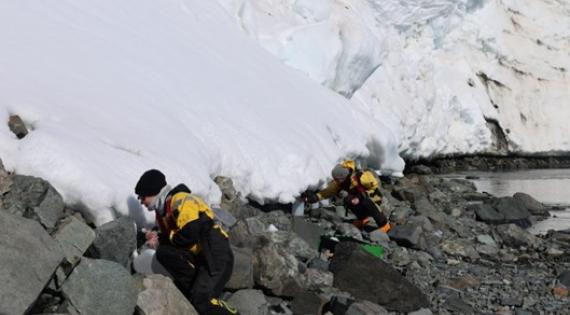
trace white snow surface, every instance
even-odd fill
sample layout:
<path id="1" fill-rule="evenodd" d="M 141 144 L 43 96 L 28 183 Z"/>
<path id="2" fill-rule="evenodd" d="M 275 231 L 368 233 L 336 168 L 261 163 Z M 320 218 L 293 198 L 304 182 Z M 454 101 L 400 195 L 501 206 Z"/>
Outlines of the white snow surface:
<path id="1" fill-rule="evenodd" d="M 570 0 L 292 0 L 218 0 L 236 18 L 236 25 L 288 65 L 304 72 L 314 80 L 351 99 L 357 99 L 376 117 L 393 116 L 398 119 L 401 138 L 401 153 L 409 158 L 428 157 L 444 154 L 487 152 L 506 152 L 526 154 L 567 154 L 570 150 L 570 33 Z M 488 122 L 496 122 L 503 132 L 507 147 L 503 147 L 490 130 Z"/>
<path id="2" fill-rule="evenodd" d="M 288 202 L 309 186 L 325 180 L 334 164 L 345 157 L 367 157 L 370 165 L 381 167 L 385 172 L 401 173 L 404 164 L 398 153 L 400 135 L 397 121 L 357 99 L 349 100 L 318 84 L 299 71 L 286 66 L 241 32 L 228 12 L 215 1 L 189 0 L 97 0 L 20 0 L 0 2 L 0 121 L 7 122 L 9 115 L 18 114 L 32 131 L 19 141 L 5 123 L 0 124 L 0 157 L 9 171 L 41 177 L 51 182 L 69 205 L 83 208 L 96 224 L 107 222 L 119 214 L 138 215 L 143 212 L 134 195 L 134 184 L 145 170 L 156 167 L 165 173 L 170 184 L 185 183 L 212 204 L 219 202 L 221 194 L 212 179 L 218 175 L 231 177 L 236 187 L 244 196 Z M 341 55 L 329 57 L 343 62 L 346 69 L 358 68 L 354 75 L 336 80 L 334 84 L 350 93 L 377 64 L 385 51 L 373 45 L 363 44 L 346 47 L 348 55 L 362 52 L 366 57 L 354 62 Z M 343 43 L 320 35 L 339 28 L 324 21 L 322 27 L 307 27 L 307 36 L 295 37 L 295 45 L 337 48 Z M 291 48 L 285 53 L 320 71 L 322 78 L 330 77 L 327 61 L 316 55 L 314 60 Z M 327 1 L 305 0 L 301 9 L 315 19 L 328 16 Z M 371 36 L 355 30 L 354 36 Z"/>

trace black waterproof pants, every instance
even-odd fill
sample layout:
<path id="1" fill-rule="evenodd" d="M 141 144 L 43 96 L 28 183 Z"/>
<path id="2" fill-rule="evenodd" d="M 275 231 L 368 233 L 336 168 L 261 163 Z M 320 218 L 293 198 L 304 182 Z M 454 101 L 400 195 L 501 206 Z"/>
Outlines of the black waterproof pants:
<path id="1" fill-rule="evenodd" d="M 366 219 L 368 217 L 372 217 L 379 228 L 383 227 L 388 221 L 386 217 L 380 210 L 376 204 L 370 198 L 366 197 L 359 197 L 359 201 L 357 205 L 352 204 L 351 199 L 355 197 L 348 196 L 345 200 L 345 206 L 354 213 L 356 217 L 360 220 Z"/>
<path id="2" fill-rule="evenodd" d="M 174 278 L 174 282 L 178 289 L 190 300 L 190 293 L 196 274 L 195 264 L 196 260 L 193 254 L 186 249 L 182 249 L 169 244 L 160 244 L 157 249 L 155 254 L 157 259 Z"/>
<path id="3" fill-rule="evenodd" d="M 201 259 L 198 260 L 197 274 L 191 290 L 191 302 L 200 315 L 225 315 L 232 314 L 225 308 L 219 305 L 212 304 L 211 301 L 213 298 L 218 299 L 225 285 L 229 280 L 233 271 L 234 257 L 230 245 L 229 240 L 217 232 L 211 233 L 210 246 L 213 262 L 210 269 L 207 263 Z"/>

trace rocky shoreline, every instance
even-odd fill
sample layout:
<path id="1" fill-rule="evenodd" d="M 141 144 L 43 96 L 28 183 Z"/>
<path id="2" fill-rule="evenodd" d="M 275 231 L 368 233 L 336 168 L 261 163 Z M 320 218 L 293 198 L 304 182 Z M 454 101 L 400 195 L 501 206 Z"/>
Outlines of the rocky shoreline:
<path id="1" fill-rule="evenodd" d="M 406 160 L 406 166 L 405 173 L 439 174 L 463 171 L 503 171 L 527 169 L 541 169 L 570 168 L 570 154 L 566 152 L 557 156 L 551 155 L 547 156 L 533 155 L 484 155 L 480 154 L 476 155 L 463 155 L 440 157 L 430 159 Z"/>
<path id="2" fill-rule="evenodd" d="M 408 173 L 404 178 L 383 178 L 382 191 L 384 198 L 382 209 L 395 225 L 388 235 L 368 226 L 361 232 L 350 223 L 351 218 L 341 206 L 329 205 L 307 210 L 304 217 L 292 217 L 290 205 L 274 205 L 271 211 L 243 203 L 228 178 L 215 179 L 223 192 L 221 207 L 228 210 L 238 221 L 229 229 L 236 259 L 233 275 L 223 297 L 246 315 L 291 314 L 331 314 L 336 315 L 409 314 L 416 315 L 439 314 L 570 314 L 570 230 L 535 236 L 528 233 L 525 228 L 546 217 L 550 209 L 525 194 L 499 198 L 477 191 L 469 181 Z M 131 219 L 121 218 L 98 227 L 87 222 L 82 215 L 66 206 L 58 192 L 48 183 L 38 178 L 8 174 L 0 167 L 0 278 L 0 314 L 197 314 L 168 277 L 138 274 L 132 268 L 133 254 L 137 246 L 136 227 Z M 322 249 L 324 240 L 338 241 L 333 253 Z"/>

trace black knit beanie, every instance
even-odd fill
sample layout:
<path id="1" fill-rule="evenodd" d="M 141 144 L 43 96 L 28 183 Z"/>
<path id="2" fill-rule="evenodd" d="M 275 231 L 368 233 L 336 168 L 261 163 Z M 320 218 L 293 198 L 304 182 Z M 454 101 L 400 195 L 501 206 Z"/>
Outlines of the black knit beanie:
<path id="1" fill-rule="evenodd" d="M 152 169 L 145 172 L 141 177 L 137 183 L 135 189 L 135 193 L 140 197 L 145 197 L 158 195 L 161 189 L 167 184 L 166 182 L 165 175 L 161 172 L 155 169 Z"/>

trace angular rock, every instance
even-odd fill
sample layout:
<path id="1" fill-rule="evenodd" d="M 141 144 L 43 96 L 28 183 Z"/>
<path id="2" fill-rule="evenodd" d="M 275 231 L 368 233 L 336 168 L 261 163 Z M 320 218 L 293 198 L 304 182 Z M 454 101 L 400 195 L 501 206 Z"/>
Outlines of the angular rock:
<path id="1" fill-rule="evenodd" d="M 501 237 L 505 245 L 512 247 L 517 248 L 522 246 L 532 248 L 538 248 L 541 242 L 538 238 L 526 231 L 522 229 L 517 225 L 513 224 L 507 224 L 503 225 L 499 225 L 496 230 Z"/>
<path id="2" fill-rule="evenodd" d="M 497 243 L 495 241 L 492 237 L 492 236 L 485 234 L 481 234 L 483 235 L 478 235 L 476 238 L 479 243 L 485 245 L 487 245 L 497 247 Z"/>
<path id="3" fill-rule="evenodd" d="M 549 213 L 548 212 L 545 206 L 540 202 L 535 199 L 531 196 L 525 193 L 518 192 L 513 195 L 513 199 L 515 200 L 529 211 L 531 214 L 536 215 L 546 215 Z"/>
<path id="4" fill-rule="evenodd" d="M 248 290 L 240 290 L 236 292 L 228 299 L 228 303 L 234 307 L 238 310 L 240 314 L 262 315 L 266 315 L 270 314 L 269 309 L 269 304 L 265 296 L 262 291 L 258 290 L 246 289 Z"/>
<path id="5" fill-rule="evenodd" d="M 380 305 L 391 311 L 406 312 L 410 312 L 429 305 L 426 295 L 422 292 L 388 264 L 364 251 L 359 244 L 351 242 L 341 242 L 336 246 L 335 255 L 331 264 L 331 270 L 334 275 L 334 286 L 339 289 L 346 291 L 350 293 L 359 299 L 371 301 Z"/>
<path id="6" fill-rule="evenodd" d="M 58 241 L 63 251 L 68 262 L 72 265 L 76 265 L 95 239 L 95 232 L 87 225 L 75 217 L 72 216 L 67 218 L 59 224 L 58 228 L 54 234 L 54 238 Z"/>
<path id="7" fill-rule="evenodd" d="M 355 239 L 359 240 L 363 240 L 361 231 L 355 226 L 353 224 L 349 223 L 340 223 L 335 226 L 335 230 L 341 235 L 354 238 Z"/>
<path id="8" fill-rule="evenodd" d="M 478 253 L 475 249 L 470 242 L 464 239 L 449 239 L 451 240 L 446 240 L 441 243 L 442 250 L 447 254 L 452 256 L 459 257 L 468 258 L 472 261 L 479 259 L 480 257 Z"/>
<path id="9" fill-rule="evenodd" d="M 61 196 L 48 182 L 42 179 L 30 176 L 14 175 L 12 180 L 12 184 L 8 193 L 4 196 L 3 203 L 5 208 L 11 213 L 34 219 L 41 223 L 48 231 L 52 231 L 55 227 L 58 220 L 62 218 L 65 205 Z"/>
<path id="10" fill-rule="evenodd" d="M 232 247 L 234 255 L 234 265 L 232 274 L 230 279 L 227 283 L 225 287 L 229 289 L 236 290 L 240 289 L 253 288 L 254 283 L 253 274 L 253 253 L 251 249 L 245 248 Z"/>
<path id="11" fill-rule="evenodd" d="M 136 305 L 137 310 L 139 314 L 144 315 L 173 314 L 198 315 L 198 313 L 191 304 L 177 288 L 171 279 L 162 275 L 152 274 L 147 276 L 143 279 L 142 284 L 144 289 L 138 294 Z"/>
<path id="12" fill-rule="evenodd" d="M 421 227 L 423 232 L 431 232 L 435 229 L 434 228 L 431 222 L 426 216 L 422 215 L 417 215 L 419 216 L 414 216 L 409 218 L 408 223 L 410 225 L 416 226 L 420 226 Z"/>
<path id="13" fill-rule="evenodd" d="M 475 245 L 475 248 L 478 253 L 487 257 L 494 258 L 495 258 L 499 251 L 498 247 L 496 246 L 486 245 L 482 244 L 479 244 Z"/>
<path id="14" fill-rule="evenodd" d="M 127 217 L 123 217 L 106 223 L 100 226 L 96 230 L 96 237 L 89 251 L 89 257 L 108 260 L 116 262 L 126 267 L 128 267 L 130 263 L 132 254 L 136 248 L 137 243 L 135 222 L 131 219 Z"/>
<path id="15" fill-rule="evenodd" d="M 278 246 L 268 238 L 262 238 L 254 252 L 254 280 L 256 284 L 270 291 L 274 294 L 280 296 L 287 296 L 292 297 L 299 291 L 302 286 L 299 268 L 299 262 L 295 256 L 284 247 Z"/>
<path id="16" fill-rule="evenodd" d="M 11 115 L 9 118 L 8 125 L 10 130 L 15 134 L 18 139 L 21 139 L 25 137 L 28 133 L 27 127 L 26 126 L 24 122 L 19 115 Z"/>
<path id="17" fill-rule="evenodd" d="M 505 216 L 490 205 L 486 204 L 476 204 L 468 206 L 468 209 L 474 211 L 478 220 L 490 224 L 503 224 L 505 221 Z"/>
<path id="18" fill-rule="evenodd" d="M 412 215 L 414 211 L 410 208 L 408 207 L 397 207 L 392 213 L 391 212 L 390 221 L 396 224 L 401 225 L 405 224 L 407 220 L 408 217 Z"/>
<path id="19" fill-rule="evenodd" d="M 460 298 L 458 297 L 451 297 L 449 298 L 448 298 L 444 305 L 446 309 L 456 313 L 457 314 L 475 314 L 475 311 L 474 311 L 472 306 L 468 304 Z"/>
<path id="20" fill-rule="evenodd" d="M 62 288 L 62 292 L 69 300 L 74 307 L 82 314 L 133 314 L 137 301 L 138 290 L 134 281 L 129 272 L 121 265 L 115 262 L 104 260 L 95 260 L 87 258 L 83 258 L 67 279 Z"/>
<path id="21" fill-rule="evenodd" d="M 313 292 L 303 291 L 296 294 L 292 301 L 292 305 L 291 309 L 295 315 L 306 315 L 321 314 L 321 310 L 325 302 L 320 298 L 320 296 Z"/>
<path id="22" fill-rule="evenodd" d="M 560 274 L 557 279 L 558 279 L 559 282 L 568 288 L 570 288 L 570 270 L 566 270 L 561 273 Z"/>
<path id="23" fill-rule="evenodd" d="M 382 244 L 385 244 L 389 242 L 390 240 L 388 234 L 378 229 L 375 229 L 369 233 L 368 238 L 369 238 L 371 242 Z"/>
<path id="24" fill-rule="evenodd" d="M 321 235 L 325 234 L 325 230 L 318 225 L 310 222 L 305 221 L 303 217 L 293 217 L 293 225 L 292 229 L 294 233 L 295 233 L 301 238 L 306 241 L 309 246 L 314 249 L 318 250 Z"/>
<path id="25" fill-rule="evenodd" d="M 513 223 L 523 228 L 527 228 L 532 224 L 530 220 L 530 213 L 526 207 L 515 199 L 511 197 L 501 197 L 503 198 L 498 198 L 493 201 L 492 204 L 495 209 L 505 217 L 505 223 Z"/>
<path id="26" fill-rule="evenodd" d="M 28 310 L 50 280 L 54 272 L 64 257 L 57 242 L 37 222 L 14 215 L 0 209 L 0 284 L 0 314 L 23 314 Z"/>
<path id="27" fill-rule="evenodd" d="M 456 289 L 465 289 L 478 287 L 480 285 L 480 281 L 476 278 L 470 274 L 466 274 L 456 278 L 450 279 L 449 283 L 449 287 L 450 286 Z"/>
<path id="28" fill-rule="evenodd" d="M 316 291 L 326 287 L 332 287 L 333 285 L 334 275 L 330 271 L 319 269 L 312 268 L 308 268 L 303 275 L 303 280 L 302 284 L 304 289 L 309 290 Z"/>
<path id="29" fill-rule="evenodd" d="M 2 196 L 8 192 L 11 188 L 12 183 L 12 179 L 8 173 L 5 169 L 1 159 L 0 160 L 0 208 L 3 208 L 3 203 L 1 199 Z"/>
<path id="30" fill-rule="evenodd" d="M 391 240 L 395 241 L 398 245 L 406 247 L 413 248 L 417 247 L 421 237 L 422 233 L 422 229 L 420 226 L 408 224 L 404 224 L 406 225 L 401 225 L 395 226 L 390 230 L 388 234 Z"/>

